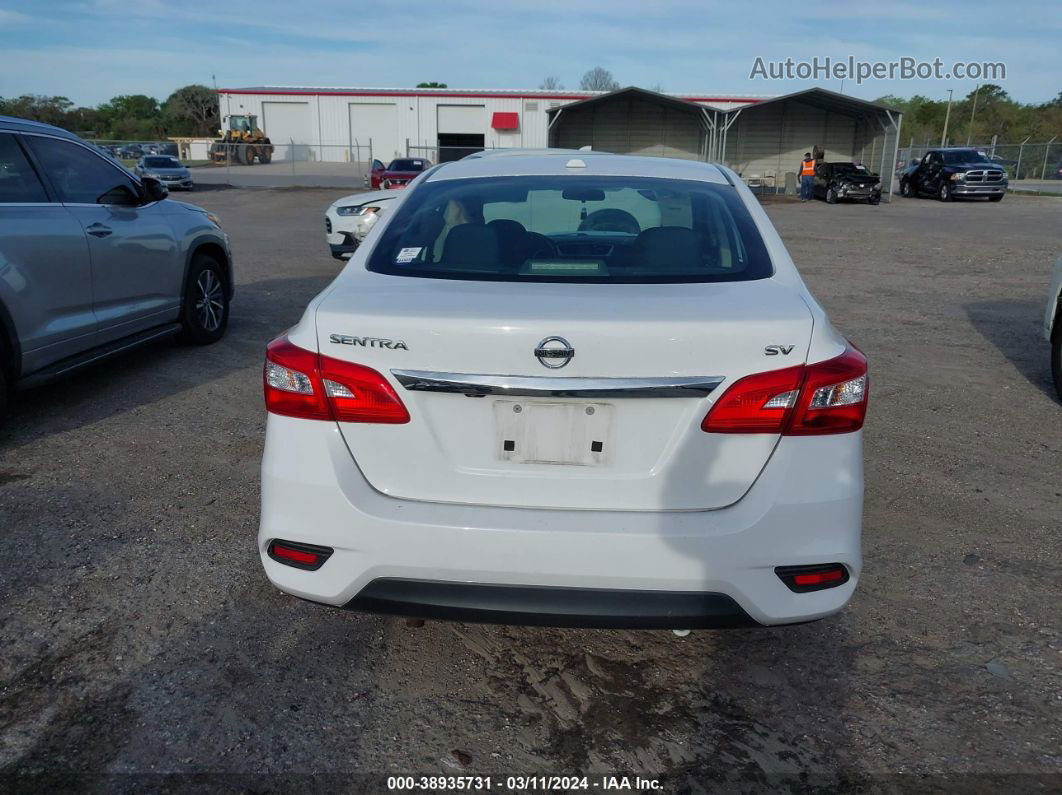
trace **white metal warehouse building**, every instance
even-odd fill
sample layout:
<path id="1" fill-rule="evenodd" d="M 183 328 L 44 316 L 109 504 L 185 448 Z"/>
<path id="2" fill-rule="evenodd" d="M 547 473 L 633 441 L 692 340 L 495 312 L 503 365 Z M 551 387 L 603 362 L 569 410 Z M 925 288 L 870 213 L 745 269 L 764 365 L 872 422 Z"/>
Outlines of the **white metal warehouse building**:
<path id="1" fill-rule="evenodd" d="M 508 147 L 537 148 L 548 146 L 548 110 L 605 93 L 528 90 L 406 89 L 281 87 L 260 87 L 219 89 L 221 115 L 255 114 L 261 127 L 279 149 L 276 159 L 314 159 L 332 161 L 364 160 L 371 141 L 372 157 L 385 161 L 417 152 L 407 152 L 407 147 L 450 147 L 475 149 Z M 763 98 L 683 96 L 686 101 L 726 108 L 740 107 Z M 292 152 L 284 151 L 284 145 L 294 145 Z"/>
<path id="2" fill-rule="evenodd" d="M 274 159 L 366 163 L 373 158 L 386 162 L 395 157 L 420 156 L 435 161 L 451 160 L 484 148 L 591 147 L 612 152 L 647 154 L 723 162 L 734 168 L 748 182 L 766 190 L 782 190 L 790 182 L 803 152 L 814 151 L 828 160 L 855 160 L 886 176 L 895 172 L 900 130 L 899 111 L 816 87 L 780 97 L 662 94 L 631 87 L 608 93 L 520 90 L 333 88 L 261 86 L 219 89 L 221 116 L 253 114 L 276 147 Z"/>

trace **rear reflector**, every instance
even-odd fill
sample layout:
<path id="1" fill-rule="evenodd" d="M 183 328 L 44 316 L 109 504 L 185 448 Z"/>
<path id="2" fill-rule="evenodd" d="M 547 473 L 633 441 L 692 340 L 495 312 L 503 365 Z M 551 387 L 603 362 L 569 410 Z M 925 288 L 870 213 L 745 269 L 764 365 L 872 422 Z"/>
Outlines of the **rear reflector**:
<path id="1" fill-rule="evenodd" d="M 411 419 L 404 405 L 384 376 L 371 368 L 321 355 L 294 345 L 286 336 L 272 341 L 267 348 L 263 377 L 266 409 L 274 414 L 309 419 L 351 422 L 401 424 Z"/>
<path id="2" fill-rule="evenodd" d="M 862 353 L 850 344 L 841 355 L 827 361 L 749 375 L 734 382 L 714 404 L 702 422 L 702 430 L 713 433 L 768 433 L 788 435 L 814 435 L 852 432 L 861 428 L 865 418 L 868 394 L 867 362 Z"/>
<path id="3" fill-rule="evenodd" d="M 838 586 L 847 582 L 849 578 L 848 570 L 843 564 L 837 563 L 809 566 L 799 566 L 777 567 L 775 572 L 791 591 L 800 593 L 821 590 Z"/>
<path id="4" fill-rule="evenodd" d="M 277 539 L 270 542 L 267 552 L 270 558 L 286 565 L 307 570 L 318 570 L 330 556 L 335 551 L 331 548 Z"/>

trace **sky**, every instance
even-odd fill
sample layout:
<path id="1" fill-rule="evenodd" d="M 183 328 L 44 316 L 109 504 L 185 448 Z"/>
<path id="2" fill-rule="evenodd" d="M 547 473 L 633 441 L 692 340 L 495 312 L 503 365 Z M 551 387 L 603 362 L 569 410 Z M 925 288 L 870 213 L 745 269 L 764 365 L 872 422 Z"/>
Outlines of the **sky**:
<path id="1" fill-rule="evenodd" d="M 28 94 L 64 95 L 80 105 L 95 105 L 119 94 L 148 94 L 162 100 L 178 87 L 191 83 L 229 87 L 264 85 L 411 87 L 421 81 L 441 81 L 453 88 L 537 88 L 545 76 L 556 75 L 567 89 L 577 90 L 581 74 L 597 65 L 610 70 L 620 85 L 661 86 L 665 91 L 709 95 L 771 96 L 818 85 L 870 100 L 888 94 L 945 99 L 950 88 L 958 98 L 973 90 L 978 80 L 871 80 L 858 85 L 851 79 L 766 80 L 749 78 L 757 57 L 770 61 L 823 59 L 877 61 L 942 59 L 947 70 L 956 61 L 989 61 L 1006 63 L 1006 80 L 995 80 L 1019 101 L 1040 103 L 1062 92 L 1062 11 L 1057 0 L 1014 0 L 1006 4 L 950 0 L 915 2 L 749 1 L 727 4 L 693 0 L 400 0 L 0 0 L 0 97 Z"/>

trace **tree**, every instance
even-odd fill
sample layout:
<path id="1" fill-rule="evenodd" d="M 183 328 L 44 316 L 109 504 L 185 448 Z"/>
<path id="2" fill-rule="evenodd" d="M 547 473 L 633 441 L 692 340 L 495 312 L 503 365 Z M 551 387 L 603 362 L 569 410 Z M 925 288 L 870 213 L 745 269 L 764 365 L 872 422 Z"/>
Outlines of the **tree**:
<path id="1" fill-rule="evenodd" d="M 546 76 L 538 87 L 543 90 L 563 90 L 564 88 L 559 77 L 553 76 Z"/>
<path id="2" fill-rule="evenodd" d="M 601 67 L 594 67 L 583 75 L 580 82 L 580 89 L 587 91 L 614 91 L 620 88 L 619 84 L 614 78 L 611 72 Z"/>
<path id="3" fill-rule="evenodd" d="M 172 93 L 162 105 L 162 118 L 167 133 L 171 135 L 208 136 L 215 135 L 220 126 L 220 116 L 218 98 L 216 92 L 206 86 L 195 84 L 191 84 L 178 89 Z"/>
<path id="4" fill-rule="evenodd" d="M 157 99 L 144 95 L 120 95 L 99 106 L 100 115 L 106 129 L 102 136 L 114 140 L 146 140 L 163 136 L 163 127 L 160 107 Z"/>
<path id="5" fill-rule="evenodd" d="M 57 126 L 63 126 L 68 112 L 73 106 L 73 102 L 64 96 L 23 95 L 19 97 L 6 100 L 0 99 L 0 114 L 27 119 Z"/>
<path id="6" fill-rule="evenodd" d="M 448 87 L 446 83 L 436 82 L 421 82 L 416 85 L 417 88 L 446 88 Z"/>

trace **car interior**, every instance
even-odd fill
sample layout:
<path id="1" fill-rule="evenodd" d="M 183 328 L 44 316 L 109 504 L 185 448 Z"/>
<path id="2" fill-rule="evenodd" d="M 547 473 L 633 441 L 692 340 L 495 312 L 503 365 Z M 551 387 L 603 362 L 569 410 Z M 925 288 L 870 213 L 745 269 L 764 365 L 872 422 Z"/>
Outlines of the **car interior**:
<path id="1" fill-rule="evenodd" d="M 416 270 L 438 273 L 492 275 L 502 278 L 529 278 L 544 277 L 614 281 L 651 280 L 668 276 L 724 279 L 743 273 L 750 262 L 740 230 L 726 203 L 710 192 L 617 187 L 563 188 L 545 187 L 495 191 L 490 195 L 470 190 L 444 192 L 415 210 L 405 223 L 400 218 L 394 223 L 403 229 L 392 246 L 381 245 L 396 266 L 411 276 Z"/>

